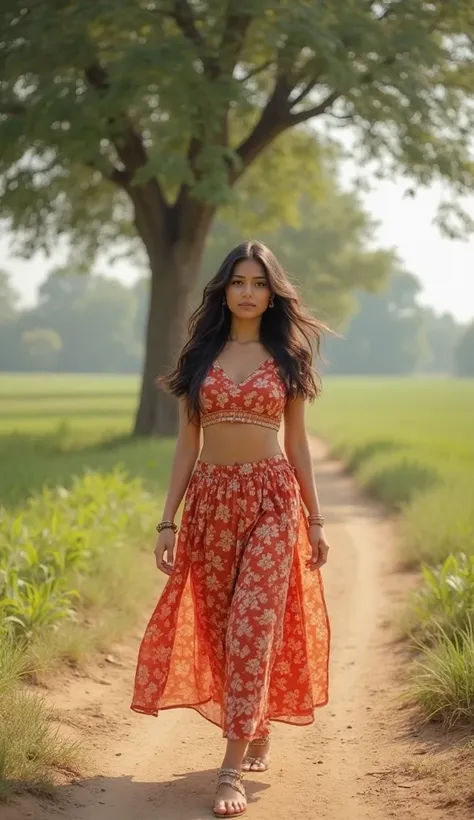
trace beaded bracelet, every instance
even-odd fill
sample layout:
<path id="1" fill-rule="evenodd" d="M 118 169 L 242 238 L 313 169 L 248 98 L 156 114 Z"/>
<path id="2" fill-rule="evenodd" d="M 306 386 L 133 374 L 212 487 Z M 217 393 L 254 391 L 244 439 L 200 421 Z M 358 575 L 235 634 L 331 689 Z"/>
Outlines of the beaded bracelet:
<path id="1" fill-rule="evenodd" d="M 163 520 L 158 524 L 156 526 L 156 530 L 159 534 L 162 530 L 167 529 L 172 529 L 175 534 L 177 533 L 178 529 L 178 528 L 177 524 L 172 521 Z"/>

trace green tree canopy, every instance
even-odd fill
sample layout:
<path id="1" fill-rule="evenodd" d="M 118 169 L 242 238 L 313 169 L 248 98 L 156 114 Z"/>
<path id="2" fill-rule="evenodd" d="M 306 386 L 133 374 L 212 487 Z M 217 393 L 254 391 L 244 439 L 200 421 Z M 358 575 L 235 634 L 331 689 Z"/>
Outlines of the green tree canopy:
<path id="1" fill-rule="evenodd" d="M 176 405 L 152 387 L 157 373 L 169 366 L 181 339 L 181 319 L 198 274 L 200 257 L 217 208 L 228 200 L 232 189 L 264 151 L 287 131 L 315 119 L 351 126 L 361 158 L 376 160 L 390 172 L 397 170 L 423 183 L 446 177 L 458 191 L 470 190 L 473 178 L 469 142 L 472 133 L 473 39 L 474 8 L 465 0 L 363 0 L 225 0 L 44 0 L 3 0 L 0 12 L 0 202 L 14 229 L 21 230 L 27 246 L 54 245 L 58 234 L 68 233 L 75 248 L 97 248 L 131 236 L 138 237 L 151 269 L 150 304 L 142 391 L 135 429 L 140 433 L 173 431 Z M 304 181 L 309 168 L 304 162 L 287 187 L 288 198 Z"/>

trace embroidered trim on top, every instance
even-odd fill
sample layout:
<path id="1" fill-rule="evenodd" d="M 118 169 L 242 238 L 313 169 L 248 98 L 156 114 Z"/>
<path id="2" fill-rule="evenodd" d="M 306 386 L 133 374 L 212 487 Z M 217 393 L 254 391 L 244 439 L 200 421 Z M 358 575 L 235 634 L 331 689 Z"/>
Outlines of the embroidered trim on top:
<path id="1" fill-rule="evenodd" d="M 203 414 L 201 418 L 201 426 L 204 427 L 223 422 L 242 423 L 250 423 L 274 429 L 278 431 L 280 426 L 279 419 L 266 416 L 256 412 L 241 410 L 230 411 L 228 410 L 222 410 Z"/>

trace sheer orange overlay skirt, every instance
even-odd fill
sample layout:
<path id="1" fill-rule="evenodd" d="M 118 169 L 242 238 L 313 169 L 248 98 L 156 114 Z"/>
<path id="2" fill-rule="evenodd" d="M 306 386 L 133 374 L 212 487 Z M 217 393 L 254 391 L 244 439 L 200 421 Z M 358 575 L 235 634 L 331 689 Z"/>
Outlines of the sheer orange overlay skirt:
<path id="1" fill-rule="evenodd" d="M 314 721 L 314 709 L 327 704 L 330 631 L 320 570 L 311 572 L 305 565 L 310 555 L 306 522 L 298 485 L 292 468 L 283 454 L 257 462 L 226 466 L 198 462 L 187 491 L 177 545 L 175 567 L 151 617 L 140 646 L 131 709 L 156 716 L 160 709 L 190 707 L 221 728 L 228 739 L 250 739 L 267 733 L 268 720 L 304 725 Z"/>

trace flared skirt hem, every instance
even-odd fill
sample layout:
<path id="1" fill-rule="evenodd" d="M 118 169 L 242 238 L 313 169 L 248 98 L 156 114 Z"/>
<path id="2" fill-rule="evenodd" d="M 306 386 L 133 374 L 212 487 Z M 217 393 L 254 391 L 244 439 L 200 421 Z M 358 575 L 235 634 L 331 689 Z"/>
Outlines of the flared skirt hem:
<path id="1" fill-rule="evenodd" d="M 173 704 L 161 707 L 157 710 L 148 709 L 142 707 L 131 705 L 130 709 L 136 713 L 158 718 L 161 712 L 180 709 L 190 709 L 194 711 L 202 717 L 209 723 L 224 731 L 223 726 L 218 722 L 207 716 L 199 707 L 208 704 L 211 699 L 201 703 L 191 704 Z M 288 717 L 284 716 L 275 716 L 269 715 L 265 720 L 269 722 L 281 723 L 286 725 L 297 726 L 308 726 L 314 723 L 316 719 L 315 712 L 317 709 L 322 708 L 328 704 L 328 697 L 325 700 L 315 705 L 311 711 L 299 714 L 300 720 L 292 720 Z M 249 741 L 253 740 L 253 736 L 243 737 L 240 739 Z"/>

